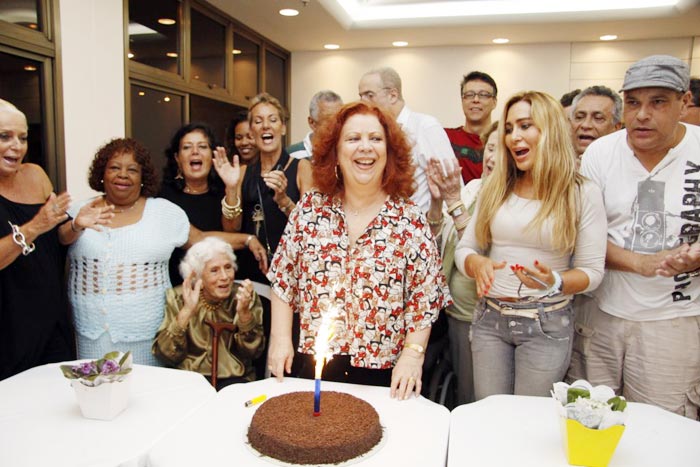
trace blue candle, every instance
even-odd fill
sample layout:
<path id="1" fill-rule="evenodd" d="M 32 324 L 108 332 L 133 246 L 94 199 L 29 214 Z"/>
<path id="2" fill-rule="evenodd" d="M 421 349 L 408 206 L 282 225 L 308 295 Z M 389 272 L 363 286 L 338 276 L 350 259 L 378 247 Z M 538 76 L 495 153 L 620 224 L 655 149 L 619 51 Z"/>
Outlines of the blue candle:
<path id="1" fill-rule="evenodd" d="M 320 416 L 320 401 L 321 395 L 320 391 L 321 383 L 321 378 L 316 378 L 315 381 L 314 404 L 314 416 Z"/>

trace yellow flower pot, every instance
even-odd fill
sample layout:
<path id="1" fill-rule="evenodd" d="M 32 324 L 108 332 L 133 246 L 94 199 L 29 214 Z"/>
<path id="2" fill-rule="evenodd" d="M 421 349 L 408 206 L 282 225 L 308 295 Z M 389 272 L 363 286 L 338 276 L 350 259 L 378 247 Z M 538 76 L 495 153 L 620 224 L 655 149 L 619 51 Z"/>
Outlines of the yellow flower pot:
<path id="1" fill-rule="evenodd" d="M 615 425 L 603 430 L 591 429 L 586 427 L 577 421 L 560 417 L 560 424 L 562 431 L 562 437 L 567 458 L 569 464 L 590 467 L 607 467 L 612 457 L 625 428 L 623 425 Z"/>

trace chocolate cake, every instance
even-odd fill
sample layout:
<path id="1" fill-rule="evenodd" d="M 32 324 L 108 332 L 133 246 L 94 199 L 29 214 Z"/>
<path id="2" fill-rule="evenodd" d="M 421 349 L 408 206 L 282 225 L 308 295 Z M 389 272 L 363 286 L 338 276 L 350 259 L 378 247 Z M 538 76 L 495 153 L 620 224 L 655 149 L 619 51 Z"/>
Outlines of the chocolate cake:
<path id="1" fill-rule="evenodd" d="M 321 397 L 321 413 L 318 417 L 313 416 L 314 392 L 294 392 L 271 398 L 262 404 L 253 416 L 248 432 L 248 439 L 252 447 L 263 454 L 285 462 L 297 464 L 332 464 L 347 461 L 371 450 L 382 439 L 382 429 L 377 412 L 369 403 L 346 393 L 323 391 Z"/>

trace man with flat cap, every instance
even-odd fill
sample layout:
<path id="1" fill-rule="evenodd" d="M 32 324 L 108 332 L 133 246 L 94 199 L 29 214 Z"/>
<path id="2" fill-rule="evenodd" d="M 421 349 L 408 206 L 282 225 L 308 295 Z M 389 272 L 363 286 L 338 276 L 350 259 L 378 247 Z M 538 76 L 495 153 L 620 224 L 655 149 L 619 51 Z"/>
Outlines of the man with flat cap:
<path id="1" fill-rule="evenodd" d="M 627 70 L 623 84 L 625 129 L 600 138 L 593 142 L 584 153 L 581 172 L 598 184 L 603 192 L 608 224 L 608 241 L 605 278 L 592 298 L 582 297 L 584 313 L 577 313 L 575 342 L 569 378 L 586 378 L 594 385 L 606 384 L 632 401 L 649 403 L 697 420 L 700 400 L 700 243 L 700 127 L 681 123 L 680 119 L 690 102 L 688 65 L 674 57 L 656 54 L 638 61 Z"/>

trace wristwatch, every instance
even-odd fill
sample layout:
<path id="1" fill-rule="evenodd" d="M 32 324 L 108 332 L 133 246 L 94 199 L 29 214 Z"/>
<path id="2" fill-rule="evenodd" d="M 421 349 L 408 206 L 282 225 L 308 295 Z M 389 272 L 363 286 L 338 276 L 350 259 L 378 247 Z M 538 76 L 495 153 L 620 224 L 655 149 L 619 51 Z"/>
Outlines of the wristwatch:
<path id="1" fill-rule="evenodd" d="M 465 207 L 461 200 L 454 203 L 450 206 L 448 208 L 448 214 L 449 214 L 454 217 L 458 217 L 465 213 Z"/>

